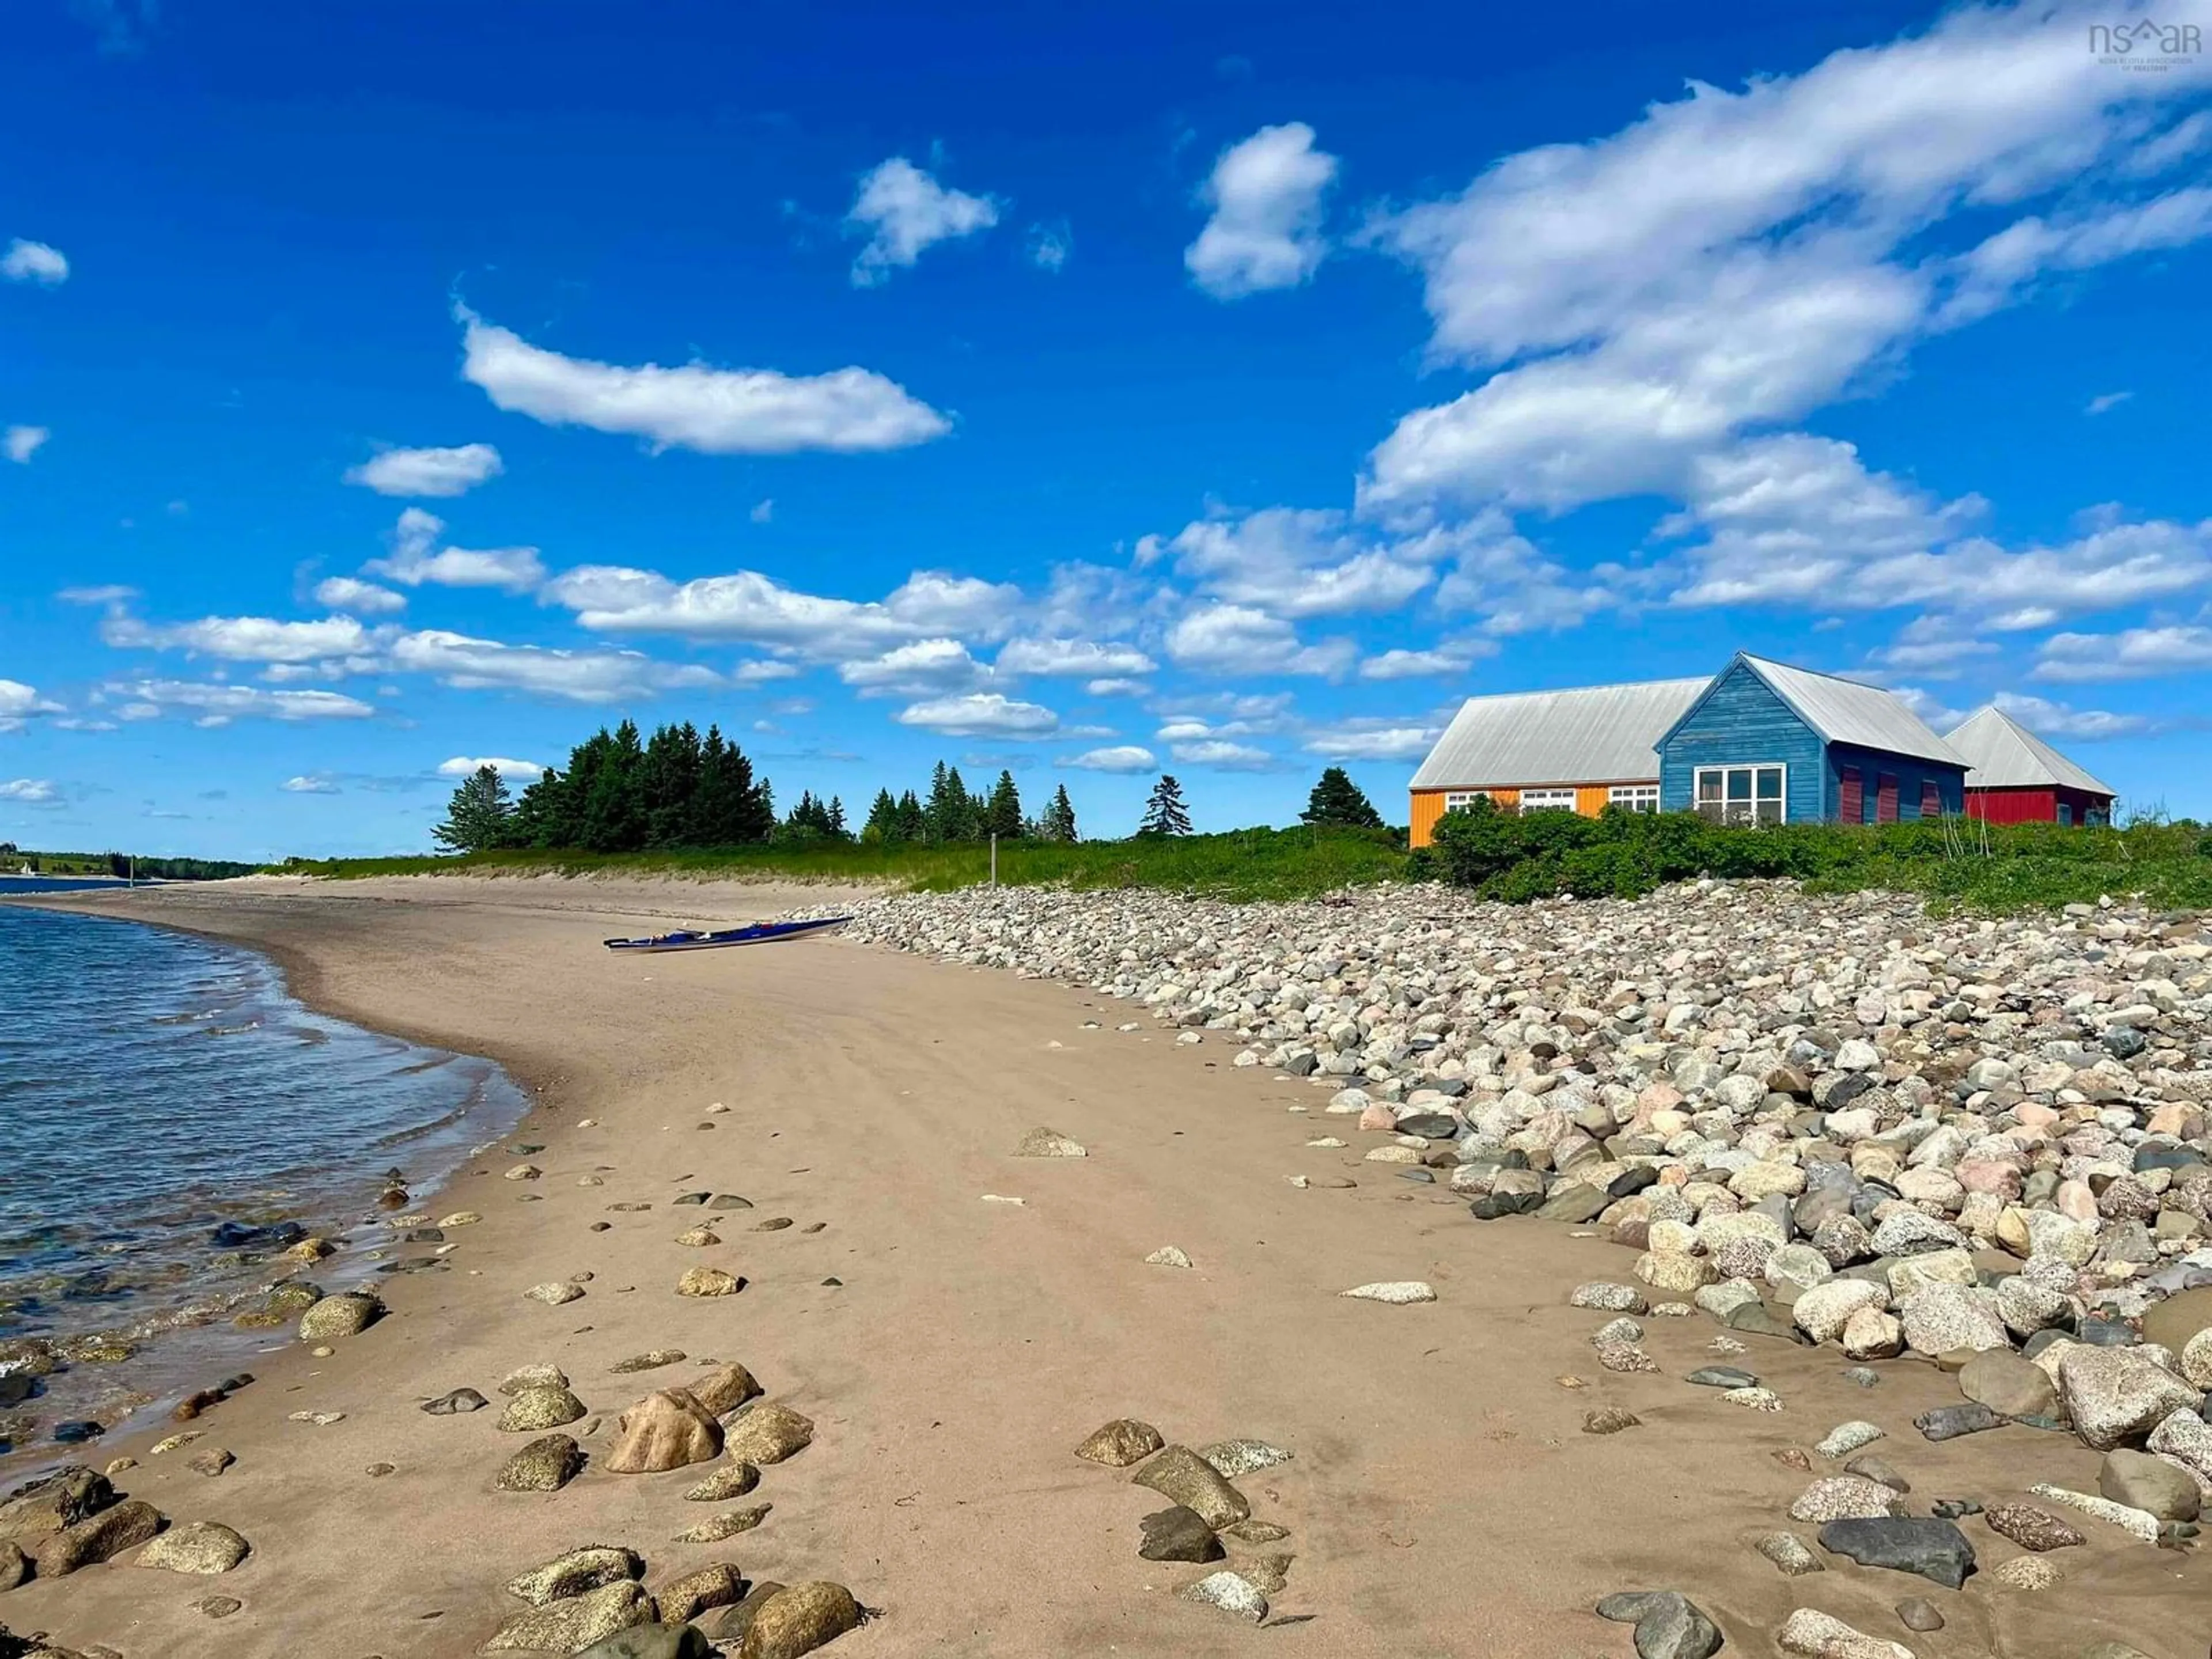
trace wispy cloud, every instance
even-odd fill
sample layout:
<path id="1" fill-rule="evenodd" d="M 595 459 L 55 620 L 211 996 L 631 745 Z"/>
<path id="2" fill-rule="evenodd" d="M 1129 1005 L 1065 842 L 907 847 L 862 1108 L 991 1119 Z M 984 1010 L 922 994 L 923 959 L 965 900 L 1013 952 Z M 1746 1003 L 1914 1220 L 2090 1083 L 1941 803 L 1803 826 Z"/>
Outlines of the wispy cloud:
<path id="1" fill-rule="evenodd" d="M 848 233 L 868 238 L 852 270 L 852 282 L 861 288 L 880 284 L 896 270 L 913 267 L 922 252 L 937 243 L 979 233 L 997 224 L 1001 204 L 991 197 L 973 195 L 944 186 L 931 174 L 903 157 L 891 157 L 864 174 L 845 223 Z"/>

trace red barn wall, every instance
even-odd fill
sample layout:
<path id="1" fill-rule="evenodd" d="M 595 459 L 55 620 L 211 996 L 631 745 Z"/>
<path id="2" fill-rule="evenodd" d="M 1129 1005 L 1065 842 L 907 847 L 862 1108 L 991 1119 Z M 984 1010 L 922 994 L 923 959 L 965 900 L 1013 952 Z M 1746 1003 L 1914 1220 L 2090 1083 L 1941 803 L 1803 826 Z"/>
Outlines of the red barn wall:
<path id="1" fill-rule="evenodd" d="M 2057 816 L 2057 792 L 2051 788 L 2014 787 L 2011 788 L 1969 788 L 1966 794 L 1966 808 L 1968 817 L 1997 823 L 2055 822 Z"/>

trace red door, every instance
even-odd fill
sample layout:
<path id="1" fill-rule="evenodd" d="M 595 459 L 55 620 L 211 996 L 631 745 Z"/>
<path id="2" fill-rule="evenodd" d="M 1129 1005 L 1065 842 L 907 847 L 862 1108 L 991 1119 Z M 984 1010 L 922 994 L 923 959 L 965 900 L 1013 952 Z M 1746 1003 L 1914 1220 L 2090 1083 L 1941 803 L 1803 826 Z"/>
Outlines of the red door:
<path id="1" fill-rule="evenodd" d="M 1858 824 L 1863 821 L 1863 788 L 1861 772 L 1856 768 L 1844 768 L 1840 773 L 1839 822 L 1850 824 Z"/>
<path id="2" fill-rule="evenodd" d="M 1921 796 L 1920 816 L 1925 819 L 1935 819 L 1942 816 L 1942 805 L 1940 786 L 1933 781 L 1923 781 Z"/>
<path id="3" fill-rule="evenodd" d="M 1878 775 L 1877 823 L 1885 824 L 1897 823 L 1899 818 L 1899 780 L 1893 775 L 1882 774 Z"/>

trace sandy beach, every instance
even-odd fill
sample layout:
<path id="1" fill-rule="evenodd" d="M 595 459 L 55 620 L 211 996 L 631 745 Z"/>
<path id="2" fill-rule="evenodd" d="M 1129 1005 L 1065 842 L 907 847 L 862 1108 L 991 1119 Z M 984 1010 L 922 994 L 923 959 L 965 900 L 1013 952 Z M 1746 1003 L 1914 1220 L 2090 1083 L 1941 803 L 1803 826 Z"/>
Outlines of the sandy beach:
<path id="1" fill-rule="evenodd" d="M 1943 1601 L 1945 1629 L 1911 1635 L 1892 1608 L 1926 1581 L 1857 1568 L 1786 1578 L 1749 1546 L 1778 1527 L 1808 1476 L 1777 1456 L 1856 1418 L 1879 1424 L 1918 1502 L 1954 1492 L 1994 1502 L 2040 1480 L 2096 1491 L 2098 1454 L 2024 1426 L 1924 1444 L 1911 1419 L 1960 1398 L 1954 1378 L 1925 1362 L 1887 1361 L 1878 1389 L 1854 1386 L 1835 1351 L 1759 1340 L 1744 1358 L 1788 1406 L 1748 1413 L 1680 1378 L 1711 1360 L 1709 1320 L 1650 1320 L 1653 1375 L 1601 1370 L 1574 1285 L 1626 1277 L 1632 1256 L 1607 1241 L 1534 1218 L 1471 1226 L 1463 1199 L 1308 1140 L 1327 1132 L 1314 1085 L 1230 1065 L 1231 1044 L 1180 1045 L 1131 1006 L 1076 988 L 824 939 L 757 950 L 620 960 L 599 947 L 605 935 L 750 918 L 836 896 L 820 890 L 442 878 L 333 884 L 267 881 L 77 896 L 57 903 L 198 929 L 271 951 L 302 999 L 345 1018 L 504 1063 L 538 1103 L 518 1132 L 412 1207 L 483 1218 L 447 1231 L 446 1268 L 379 1280 L 390 1315 L 322 1358 L 295 1341 L 259 1357 L 254 1384 L 190 1425 L 237 1461 L 216 1479 L 149 1450 L 167 1428 L 102 1442 L 91 1462 L 137 1457 L 115 1484 L 177 1522 L 221 1521 L 252 1540 L 252 1556 L 218 1579 L 106 1565 L 0 1595 L 0 1624 L 125 1655 L 439 1659 L 472 1654 L 520 1607 L 504 1582 L 580 1544 L 626 1545 L 647 1559 L 647 1589 L 722 1560 L 753 1580 L 836 1580 L 878 1615 L 828 1650 L 854 1659 L 909 1655 L 1624 1656 L 1631 1635 L 1590 1608 L 1620 1589 L 1680 1589 L 1720 1625 L 1732 1651 L 1764 1655 L 1792 1609 L 1811 1606 L 1934 1658 L 2075 1659 L 2100 1639 L 2169 1659 L 2204 1651 L 2208 1589 L 2202 1561 L 2094 1527 L 2062 1564 L 2093 1595 L 2013 1593 L 1985 1574 Z M 1294 1557 L 1263 1626 L 1245 1626 L 1174 1595 L 1212 1568 L 1139 1560 L 1137 1522 L 1164 1500 L 1073 1451 L 1100 1424 L 1127 1416 L 1190 1446 L 1251 1436 L 1296 1455 L 1237 1484 L 1284 1541 L 1231 1553 Z M 700 1470 L 619 1476 L 595 1467 L 618 1413 L 713 1362 L 740 1361 L 816 1434 L 744 1500 L 774 1506 L 759 1528 L 720 1545 L 672 1542 L 715 1508 L 683 1498 Z M 580 1439 L 596 1463 L 555 1493 L 498 1492 L 492 1476 L 529 1437 L 497 1429 L 499 1380 L 535 1361 L 559 1365 L 602 1431 Z M 1369 1280 L 1432 1284 L 1434 1304 L 1393 1308 L 1340 1296 Z M 1016 1158 L 1023 1135 L 1046 1125 L 1084 1144 L 1086 1158 Z M 744 1276 L 740 1295 L 679 1298 L 678 1277 L 703 1266 Z M 465 1386 L 493 1397 L 493 1410 L 434 1417 L 422 1402 Z M 1615 1404 L 1643 1419 L 1632 1432 L 1585 1434 L 1585 1413 Z M 544 1306 L 526 1290 L 588 1274 L 580 1300 Z M 680 1347 L 685 1364 L 618 1376 L 619 1360 Z M 684 1192 L 743 1195 L 750 1211 L 672 1206 Z M 216 1591 L 244 1604 L 217 1621 L 195 1606 Z M 705 1220 L 722 1242 L 687 1248 L 676 1235 Z M 1168 1244 L 1188 1253 L 1188 1271 L 1145 1262 Z M 540 1179 L 510 1181 L 522 1144 Z"/>

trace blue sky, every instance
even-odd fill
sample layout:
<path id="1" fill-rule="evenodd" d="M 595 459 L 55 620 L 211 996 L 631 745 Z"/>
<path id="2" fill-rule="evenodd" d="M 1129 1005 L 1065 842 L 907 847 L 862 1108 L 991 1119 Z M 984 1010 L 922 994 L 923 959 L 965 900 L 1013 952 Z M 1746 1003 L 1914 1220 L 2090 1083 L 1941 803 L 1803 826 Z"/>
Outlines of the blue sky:
<path id="1" fill-rule="evenodd" d="M 1127 833 L 1157 772 L 1179 775 L 1201 829 L 1291 818 L 1320 767 L 1340 760 L 1389 813 L 1449 709 L 1468 693 L 1711 672 L 1740 647 L 1895 686 L 1937 726 L 1995 697 L 2138 803 L 2212 817 L 2212 535 L 2204 340 L 2212 268 L 2212 3 L 1969 9 L 1825 3 L 1540 12 L 1186 3 L 937 9 L 541 0 L 528 13 L 398 0 L 352 10 L 184 0 L 29 0 L 10 10 L 0 112 L 15 162 L 0 192 L 0 836 L 29 844 L 255 857 L 422 848 L 459 761 L 555 762 L 601 721 L 720 720 L 792 799 L 920 785 L 939 756 L 1040 796 L 1065 781 L 1087 832 Z"/>

